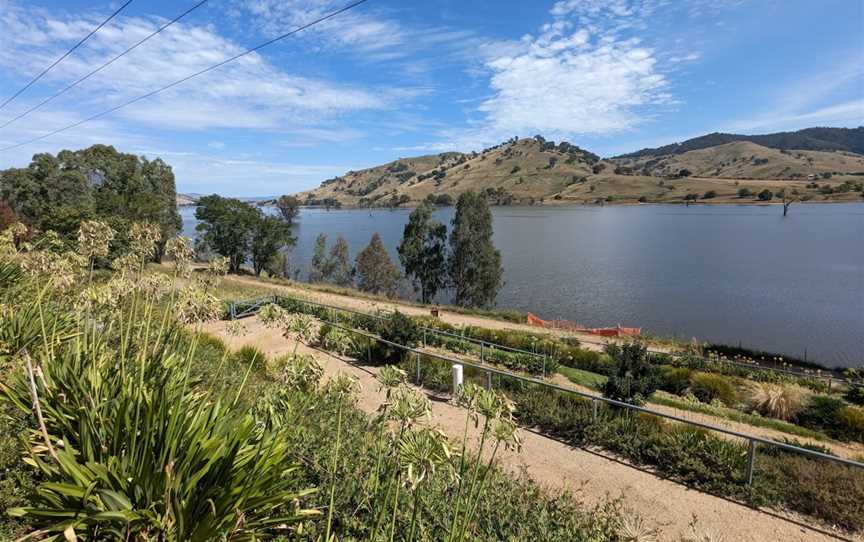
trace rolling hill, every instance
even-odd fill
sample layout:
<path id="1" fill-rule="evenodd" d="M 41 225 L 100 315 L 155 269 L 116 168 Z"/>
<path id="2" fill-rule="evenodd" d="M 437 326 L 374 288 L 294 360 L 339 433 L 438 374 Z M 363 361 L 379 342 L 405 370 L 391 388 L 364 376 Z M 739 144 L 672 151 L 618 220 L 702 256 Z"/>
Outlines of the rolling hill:
<path id="1" fill-rule="evenodd" d="M 864 127 L 852 130 L 815 128 L 792 133 L 763 136 L 739 136 L 746 139 L 729 140 L 730 134 L 714 134 L 679 144 L 606 159 L 566 142 L 555 143 L 538 136 L 526 139 L 512 139 L 478 153 L 451 152 L 400 159 L 378 166 L 348 173 L 325 181 L 317 189 L 297 194 L 306 205 L 383 206 L 414 205 L 427 198 L 446 205 L 466 191 L 484 192 L 497 205 L 590 203 L 678 202 L 682 201 L 739 202 L 759 201 L 755 195 L 764 190 L 787 195 L 803 200 L 836 201 L 860 200 L 864 173 L 864 155 L 846 149 L 864 147 L 856 138 L 864 134 Z M 782 144 L 795 142 L 812 147 L 818 146 L 820 150 L 775 148 Z M 746 138 L 759 138 L 775 147 L 753 142 Z M 753 196 L 738 196 L 742 188 L 748 189 Z"/>

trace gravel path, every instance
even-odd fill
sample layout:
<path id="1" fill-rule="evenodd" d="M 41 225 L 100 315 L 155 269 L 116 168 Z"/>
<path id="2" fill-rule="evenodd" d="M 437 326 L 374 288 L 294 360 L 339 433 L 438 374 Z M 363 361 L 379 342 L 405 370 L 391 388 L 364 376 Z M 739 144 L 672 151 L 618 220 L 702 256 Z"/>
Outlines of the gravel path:
<path id="1" fill-rule="evenodd" d="M 779 541 L 790 542 L 819 542 L 841 539 L 824 529 L 811 527 L 811 520 L 774 512 L 757 510 L 688 488 L 626 463 L 605 451 L 575 448 L 533 432 L 522 431 L 523 447 L 520 453 L 510 452 L 500 455 L 501 465 L 512 472 L 524 471 L 540 484 L 550 488 L 564 487 L 577 492 L 580 499 L 590 505 L 621 496 L 627 509 L 643 517 L 649 525 L 658 529 L 663 541 L 675 541 L 691 532 L 690 525 L 696 520 L 700 532 L 716 533 L 714 540 L 749 542 Z M 301 345 L 301 351 L 314 355 L 324 366 L 328 377 L 341 372 L 356 377 L 362 388 L 357 407 L 373 413 L 384 400 L 375 380 L 375 368 L 358 366 L 316 349 Z M 219 336 L 233 349 L 250 343 L 270 355 L 289 353 L 293 348 L 293 342 L 285 339 L 280 331 L 266 328 L 256 317 L 244 320 L 248 333 L 240 338 L 227 335 L 225 322 L 215 322 L 207 325 L 204 330 Z M 431 394 L 433 409 L 433 423 L 458 442 L 464 429 L 465 411 Z"/>
<path id="2" fill-rule="evenodd" d="M 651 408 L 661 412 L 678 416 L 690 420 L 718 426 L 735 431 L 780 441 L 794 438 L 804 443 L 825 446 L 838 456 L 853 459 L 864 456 L 864 443 L 845 443 L 837 441 L 823 441 L 797 436 L 778 430 L 733 421 L 722 417 L 656 404 L 649 404 Z M 252 286 L 272 288 L 304 299 L 363 312 L 374 312 L 378 310 L 397 310 L 415 316 L 429 316 L 429 309 L 395 302 L 384 302 L 319 291 L 301 287 L 270 284 L 252 278 L 231 276 L 225 279 Z M 477 316 L 466 315 L 441 310 L 439 318 L 449 324 L 463 326 L 475 326 L 493 329 L 508 329 L 532 332 L 545 331 L 532 326 Z M 568 337 L 576 335 L 583 347 L 601 352 L 606 343 L 604 338 L 586 334 L 575 334 L 567 332 Z M 555 375 L 552 380 L 557 384 L 567 387 L 572 387 L 584 392 L 596 394 L 594 390 L 578 386 L 562 375 Z M 447 351 L 447 357 L 460 357 Z"/>

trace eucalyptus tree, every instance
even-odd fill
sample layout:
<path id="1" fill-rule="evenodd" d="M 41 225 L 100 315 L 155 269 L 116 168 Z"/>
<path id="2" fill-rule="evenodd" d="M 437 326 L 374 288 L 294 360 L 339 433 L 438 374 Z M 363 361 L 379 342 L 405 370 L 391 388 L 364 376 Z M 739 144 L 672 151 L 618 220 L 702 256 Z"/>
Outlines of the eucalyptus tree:
<path id="1" fill-rule="evenodd" d="M 419 291 L 422 303 L 431 303 L 438 292 L 447 284 L 447 229 L 445 225 L 431 218 L 433 207 L 431 203 L 424 202 L 410 214 L 409 220 L 404 229 L 402 240 L 397 249 L 400 261 L 416 292 Z"/>

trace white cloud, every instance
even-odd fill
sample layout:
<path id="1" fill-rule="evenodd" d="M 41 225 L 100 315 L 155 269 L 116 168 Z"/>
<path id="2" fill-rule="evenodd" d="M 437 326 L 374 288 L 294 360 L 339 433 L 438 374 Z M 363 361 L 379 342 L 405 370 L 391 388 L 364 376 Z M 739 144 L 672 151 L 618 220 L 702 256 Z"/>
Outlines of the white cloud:
<path id="1" fill-rule="evenodd" d="M 427 148 L 452 147 L 466 149 L 482 147 L 516 135 L 524 136 L 539 133 L 554 139 L 565 139 L 585 135 L 600 136 L 630 130 L 652 118 L 652 109 L 672 103 L 667 79 L 659 65 L 657 52 L 637 39 L 620 34 L 623 29 L 656 8 L 659 2 L 602 2 L 598 0 L 574 0 L 556 3 L 552 9 L 553 20 L 542 26 L 537 36 L 527 35 L 518 43 L 495 49 L 485 62 L 492 95 L 482 101 L 476 109 L 479 116 L 468 129 L 447 130 L 440 133 L 445 142 L 428 144 Z"/>
<path id="2" fill-rule="evenodd" d="M 746 131 L 790 130 L 799 129 L 805 126 L 840 126 L 844 127 L 864 125 L 864 99 L 860 99 L 805 111 L 783 114 L 769 113 L 730 123 L 723 131 Z"/>
<path id="3" fill-rule="evenodd" d="M 258 54 L 252 54 L 123 110 L 116 115 L 143 126 L 189 130 L 220 128 L 281 129 L 313 125 L 347 113 L 389 107 L 400 97 L 399 90 L 377 89 L 296 75 L 274 66 Z M 210 26 L 177 23 L 143 46 L 115 63 L 50 106 L 74 101 L 75 109 L 94 112 L 116 105 L 165 85 L 239 53 L 243 49 L 219 34 Z M 80 38 L 84 29 L 92 28 L 96 19 L 78 15 L 68 17 L 6 2 L 0 16 L 0 67 L 8 74 L 18 74 L 20 82 L 39 71 L 67 48 L 70 40 Z M 62 84 L 81 76 L 148 34 L 165 21 L 154 17 L 120 17 L 94 35 L 85 46 L 46 75 L 45 83 Z M 35 88 L 8 107 L 1 121 L 32 104 L 36 97 Z M 61 126 L 60 122 L 51 122 L 41 128 L 48 130 Z"/>

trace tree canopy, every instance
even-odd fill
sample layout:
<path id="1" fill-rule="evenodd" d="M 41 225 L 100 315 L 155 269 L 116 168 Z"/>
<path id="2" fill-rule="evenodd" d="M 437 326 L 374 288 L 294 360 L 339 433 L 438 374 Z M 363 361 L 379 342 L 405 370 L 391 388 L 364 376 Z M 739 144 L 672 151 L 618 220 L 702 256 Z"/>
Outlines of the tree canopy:
<path id="1" fill-rule="evenodd" d="M 400 261 L 415 290 L 419 292 L 423 303 L 430 303 L 446 284 L 447 278 L 446 260 L 447 252 L 447 230 L 445 225 L 432 219 L 432 204 L 425 202 L 412 212 L 403 232 L 403 237 L 398 249 Z"/>
<path id="2" fill-rule="evenodd" d="M 282 248 L 293 245 L 297 240 L 291 235 L 289 226 L 279 218 L 266 216 L 259 208 L 237 199 L 211 195 L 200 198 L 196 212 L 196 218 L 200 221 L 196 229 L 201 233 L 198 242 L 200 247 L 211 250 L 229 259 L 229 272 L 238 273 L 248 257 L 252 262 L 254 271 L 257 275 L 268 266 Z"/>
<path id="3" fill-rule="evenodd" d="M 38 231 L 53 230 L 64 236 L 73 236 L 83 220 L 96 219 L 105 221 L 115 230 L 122 233 L 114 244 L 129 242 L 123 234 L 133 222 L 148 222 L 158 226 L 163 240 L 158 246 L 157 257 L 161 255 L 165 240 L 177 234 L 183 224 L 176 208 L 176 191 L 174 174 L 170 166 L 160 159 L 150 160 L 146 158 L 119 152 L 112 146 L 95 145 L 78 151 L 62 150 L 55 156 L 48 153 L 35 154 L 27 168 L 11 168 L 0 172 L 0 197 L 26 225 Z"/>
<path id="4" fill-rule="evenodd" d="M 278 209 L 283 220 L 291 226 L 299 215 L 300 207 L 300 201 L 295 196 L 283 195 L 276 200 L 276 206 Z"/>
<path id="5" fill-rule="evenodd" d="M 359 253 L 356 259 L 356 271 L 358 279 L 358 288 L 363 291 L 392 296 L 396 296 L 400 274 L 398 269 L 392 262 L 377 231 L 372 237 L 369 244 Z"/>
<path id="6" fill-rule="evenodd" d="M 485 307 L 494 305 L 497 294 L 503 283 L 503 271 L 500 252 L 495 248 L 492 238 L 493 230 L 491 211 L 485 197 L 473 192 L 464 192 L 458 199 L 450 237 L 450 250 L 451 254 L 448 265 L 450 280 L 454 290 L 454 300 L 457 305 L 472 307 Z"/>

